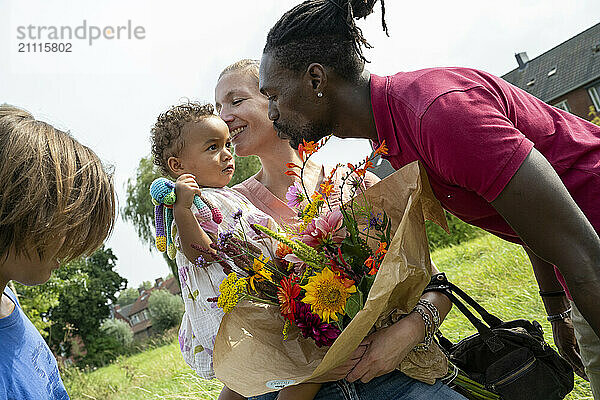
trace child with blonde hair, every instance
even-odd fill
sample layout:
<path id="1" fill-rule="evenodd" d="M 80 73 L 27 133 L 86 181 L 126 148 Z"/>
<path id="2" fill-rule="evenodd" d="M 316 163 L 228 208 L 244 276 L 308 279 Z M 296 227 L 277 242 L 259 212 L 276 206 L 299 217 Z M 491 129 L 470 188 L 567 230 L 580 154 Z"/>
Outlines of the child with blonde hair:
<path id="1" fill-rule="evenodd" d="M 232 178 L 235 168 L 228 127 L 214 112 L 212 104 L 187 103 L 174 107 L 160 115 L 152 131 L 152 150 L 154 161 L 166 175 L 176 179 L 175 187 L 176 201 L 173 207 L 173 214 L 176 226 L 177 262 L 185 307 L 185 311 L 179 333 L 180 349 L 185 360 L 203 379 L 215 378 L 212 363 L 214 343 L 224 311 L 206 300 L 219 295 L 219 285 L 226 277 L 220 264 L 210 260 L 210 255 L 195 250 L 191 245 L 196 243 L 208 250 L 217 234 L 226 234 L 231 227 L 242 228 L 247 234 L 247 240 L 267 255 L 274 253 L 273 243 L 269 240 L 254 238 L 249 224 L 255 223 L 276 228 L 273 219 L 252 205 L 243 195 L 226 186 Z M 221 211 L 223 222 L 217 227 L 208 223 L 200 225 L 195 215 L 199 211 L 193 204 L 194 195 L 199 195 Z M 286 388 L 279 393 L 279 399 L 312 400 L 320 388 L 319 384 L 304 384 Z M 224 400 L 236 400 L 245 398 L 224 386 L 219 399 Z M 245 274 L 231 262 L 230 268 L 238 273 Z M 204 261 L 197 262 L 199 256 Z"/>
<path id="2" fill-rule="evenodd" d="M 5 104 L 0 107 L 0 344 L 0 399 L 69 399 L 59 374 L 56 360 L 44 340 L 23 312 L 15 295 L 6 285 L 13 280 L 29 286 L 45 283 L 60 264 L 92 252 L 101 245 L 112 229 L 115 216 L 115 202 L 112 178 L 93 151 L 77 142 L 74 138 L 44 122 L 37 120 L 27 111 Z"/>

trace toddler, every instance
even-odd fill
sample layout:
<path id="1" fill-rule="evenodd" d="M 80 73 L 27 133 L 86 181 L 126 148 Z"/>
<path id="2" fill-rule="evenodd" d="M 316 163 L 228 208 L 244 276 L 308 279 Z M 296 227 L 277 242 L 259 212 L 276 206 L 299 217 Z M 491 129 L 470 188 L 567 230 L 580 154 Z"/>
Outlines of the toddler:
<path id="1" fill-rule="evenodd" d="M 254 240 L 250 223 L 257 223 L 277 229 L 273 220 L 255 207 L 242 195 L 226 186 L 232 178 L 235 168 L 228 127 L 214 112 L 212 104 L 187 103 L 174 107 L 160 115 L 152 131 L 152 150 L 154 161 L 164 173 L 175 179 L 176 202 L 172 208 L 176 227 L 177 262 L 185 307 L 185 311 L 179 333 L 181 351 L 186 362 L 203 378 L 210 379 L 215 377 L 212 365 L 214 342 L 224 312 L 206 299 L 219 296 L 219 285 L 226 276 L 220 264 L 207 261 L 200 266 L 196 264 L 197 257 L 210 258 L 191 247 L 192 242 L 208 248 L 218 233 L 233 226 L 240 227 L 246 232 L 248 240 L 266 255 L 275 253 L 270 240 Z M 195 216 L 197 210 L 192 201 L 195 194 L 200 194 L 222 213 L 223 221 L 219 226 L 209 223 L 199 224 Z M 279 394 L 278 399 L 312 400 L 320 388 L 319 384 L 304 384 L 283 389 Z M 225 386 L 219 398 L 224 400 L 245 399 Z M 244 273 L 231 263 L 231 268 L 240 274 Z"/>
<path id="2" fill-rule="evenodd" d="M 101 245 L 113 227 L 115 214 L 115 203 L 112 177 L 106 172 L 97 156 L 88 148 L 80 144 L 68 134 L 34 118 L 26 111 L 6 104 L 0 106 L 0 341 L 0 399 L 69 399 L 59 373 L 56 360 L 44 340 L 23 312 L 15 294 L 7 286 L 9 281 L 14 280 L 26 285 L 37 285 L 46 282 L 53 271 L 62 263 L 92 252 Z"/>

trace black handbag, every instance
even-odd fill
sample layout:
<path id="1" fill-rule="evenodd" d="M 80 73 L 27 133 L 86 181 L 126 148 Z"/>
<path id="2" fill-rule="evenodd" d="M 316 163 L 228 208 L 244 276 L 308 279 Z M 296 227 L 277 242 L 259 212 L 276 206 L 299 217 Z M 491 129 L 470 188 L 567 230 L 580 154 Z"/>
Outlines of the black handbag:
<path id="1" fill-rule="evenodd" d="M 546 400 L 563 399 L 574 387 L 574 373 L 569 363 L 565 360 L 544 341 L 542 327 L 538 322 L 521 319 L 506 322 L 488 312 L 478 303 L 456 286 L 448 281 L 444 272 L 433 276 L 425 291 L 436 291 L 444 293 L 476 328 L 478 332 L 454 344 L 440 334 L 437 335 L 439 345 L 446 353 L 451 363 L 456 366 L 472 380 L 481 384 L 488 390 L 499 395 L 506 400 Z M 459 296 L 479 314 L 485 323 L 475 316 L 455 295 Z"/>

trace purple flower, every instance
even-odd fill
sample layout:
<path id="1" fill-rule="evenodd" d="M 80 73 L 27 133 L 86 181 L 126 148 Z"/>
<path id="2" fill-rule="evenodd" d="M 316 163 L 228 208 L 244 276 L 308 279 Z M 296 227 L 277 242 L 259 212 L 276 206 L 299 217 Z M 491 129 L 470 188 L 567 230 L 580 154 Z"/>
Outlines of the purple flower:
<path id="1" fill-rule="evenodd" d="M 186 282 L 188 277 L 187 273 L 188 271 L 187 266 L 183 266 L 178 269 L 180 280 L 182 282 Z"/>
<path id="2" fill-rule="evenodd" d="M 200 257 L 197 257 L 194 263 L 194 265 L 195 267 L 200 268 L 204 266 L 205 264 L 205 260 L 203 256 L 198 256 Z"/>
<path id="3" fill-rule="evenodd" d="M 296 182 L 288 188 L 286 195 L 287 205 L 292 208 L 298 207 L 305 198 L 301 187 L 299 183 Z"/>
<path id="4" fill-rule="evenodd" d="M 228 241 L 233 237 L 233 232 L 231 229 L 219 234 L 217 242 L 217 246 L 220 248 L 225 246 Z"/>
<path id="5" fill-rule="evenodd" d="M 310 338 L 314 339 L 315 343 L 318 347 L 327 346 L 331 346 L 341 332 L 336 326 L 323 322 L 317 314 L 310 312 L 310 305 L 300 302 L 296 302 L 296 308 L 295 321 L 304 338 Z"/>
<path id="6" fill-rule="evenodd" d="M 239 210 L 235 212 L 232 215 L 232 217 L 235 223 L 239 222 L 242 216 L 242 211 L 241 209 L 237 209 Z"/>
<path id="7" fill-rule="evenodd" d="M 365 231 L 368 229 L 376 229 L 382 225 L 383 223 L 382 213 L 379 213 L 375 214 L 372 212 L 370 212 L 370 216 L 367 221 L 368 222 L 367 226 L 362 230 Z"/>

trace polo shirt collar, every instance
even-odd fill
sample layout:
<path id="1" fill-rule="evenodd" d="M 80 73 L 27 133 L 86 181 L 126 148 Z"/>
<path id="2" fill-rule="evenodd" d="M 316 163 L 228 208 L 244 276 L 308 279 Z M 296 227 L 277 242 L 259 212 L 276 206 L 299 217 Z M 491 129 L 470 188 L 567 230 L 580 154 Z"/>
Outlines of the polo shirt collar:
<path id="1" fill-rule="evenodd" d="M 370 89 L 371 101 L 378 139 L 377 141 L 371 140 L 373 149 L 378 148 L 380 144 L 384 139 L 389 151 L 385 158 L 396 156 L 400 154 L 400 147 L 398 143 L 389 102 L 389 98 L 388 93 L 390 85 L 390 77 L 382 77 L 372 74 L 370 76 Z"/>

